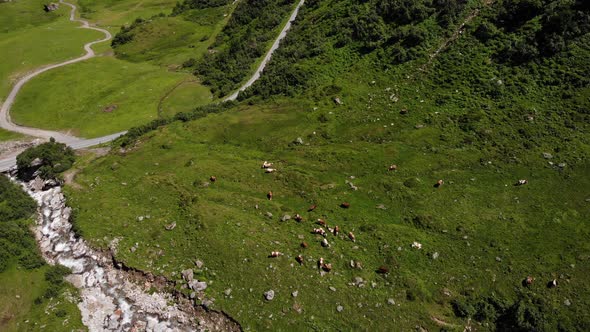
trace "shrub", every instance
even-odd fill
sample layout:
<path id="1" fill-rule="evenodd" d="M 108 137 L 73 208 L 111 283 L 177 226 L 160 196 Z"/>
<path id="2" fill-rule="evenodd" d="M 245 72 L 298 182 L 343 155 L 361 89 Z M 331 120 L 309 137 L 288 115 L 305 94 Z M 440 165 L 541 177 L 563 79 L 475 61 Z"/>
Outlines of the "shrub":
<path id="1" fill-rule="evenodd" d="M 52 138 L 51 141 L 28 149 L 17 156 L 17 165 L 19 178 L 27 180 L 31 177 L 34 172 L 38 171 L 40 177 L 44 179 L 49 179 L 56 178 L 58 174 L 71 168 L 75 160 L 75 155 L 73 149 L 62 143 L 55 142 Z"/>

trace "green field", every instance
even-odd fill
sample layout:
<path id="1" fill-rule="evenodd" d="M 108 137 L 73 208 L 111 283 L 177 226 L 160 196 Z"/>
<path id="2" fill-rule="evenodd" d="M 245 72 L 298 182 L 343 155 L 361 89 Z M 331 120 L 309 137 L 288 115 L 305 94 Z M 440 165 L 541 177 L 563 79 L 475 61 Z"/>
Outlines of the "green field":
<path id="1" fill-rule="evenodd" d="M 6 141 L 10 140 L 17 139 L 24 137 L 23 135 L 16 133 L 4 130 L 5 129 L 0 129 L 0 142 L 2 141 Z"/>
<path id="2" fill-rule="evenodd" d="M 327 130 L 307 103 L 288 106 L 251 107 L 185 124 L 173 124 L 141 139 L 142 145 L 129 155 L 112 154 L 87 168 L 76 178 L 83 191 L 69 189 L 70 204 L 78 210 L 77 224 L 85 237 L 98 247 L 106 247 L 114 237 L 122 237 L 118 258 L 135 267 L 177 279 L 180 270 L 193 267 L 192 260 L 202 259 L 208 268 L 197 277 L 213 282 L 207 294 L 216 299 L 215 308 L 226 311 L 250 330 L 285 330 L 295 322 L 304 329 L 386 329 L 419 323 L 428 328 L 435 327 L 432 316 L 460 327 L 462 323 L 453 316 L 449 303 L 467 293 L 480 297 L 495 292 L 508 301 L 517 301 L 514 289 L 531 272 L 539 280 L 532 290 L 551 308 L 558 308 L 565 297 L 576 303 L 571 314 L 582 317 L 588 302 L 585 278 L 590 269 L 577 255 L 590 249 L 583 239 L 587 234 L 584 209 L 586 193 L 565 188 L 590 187 L 586 174 L 590 168 L 581 165 L 564 173 L 542 166 L 542 157 L 534 155 L 528 166 L 507 164 L 495 159 L 490 165 L 479 162 L 486 155 L 474 148 L 435 150 L 429 147 L 436 129 L 409 130 L 396 134 L 395 142 L 380 144 L 359 141 L 353 144 L 343 139 L 326 139 Z M 339 225 L 344 234 L 328 237 L 331 248 L 320 247 L 321 236 L 310 234 L 317 218 L 324 218 L 330 226 Z M 321 278 L 315 265 L 320 256 L 335 266 L 331 273 Z M 259 165 L 265 160 L 276 162 L 277 174 L 264 174 Z M 558 290 L 545 289 L 546 281 L 567 274 Z M 303 223 L 278 220 L 285 214 L 304 216 Z M 268 289 L 275 290 L 276 300 L 266 304 L 261 294 Z M 531 181 L 525 188 L 512 186 L 521 177 Z M 365 280 L 365 288 L 350 286 L 357 276 Z M 350 268 L 349 261 L 362 261 L 363 270 Z M 286 255 L 276 259 L 266 258 L 275 249 Z M 307 260 L 300 268 L 294 258 L 301 253 Z M 309 145 L 297 146 L 290 143 L 299 136 Z M 391 272 L 383 276 L 374 271 L 385 265 Z M 393 174 L 386 169 L 392 161 L 400 168 Z M 174 221 L 178 227 L 169 233 L 163 227 Z M 348 231 L 355 232 L 356 244 L 345 238 Z M 128 251 L 138 240 L 143 243 L 135 253 Z M 432 188 L 437 179 L 445 179 L 444 187 Z M 410 247 L 415 240 L 423 245 L 422 251 Z M 216 175 L 218 181 L 205 187 L 211 175 Z M 575 252 L 564 252 L 559 248 L 577 246 Z M 338 207 L 344 201 L 351 203 L 350 210 Z M 312 203 L 319 207 L 312 213 L 305 212 Z M 269 189 L 275 194 L 271 202 L 265 198 Z M 311 246 L 307 250 L 299 247 L 304 240 Z M 151 215 L 150 219 L 137 222 L 137 217 Z M 336 311 L 337 304 L 345 307 L 341 314 Z M 352 137 L 329 125 L 340 135 Z M 354 192 L 346 181 L 360 188 Z M 294 290 L 300 291 L 296 299 L 290 295 Z M 396 306 L 388 305 L 389 298 L 395 299 Z M 231 297 L 223 295 L 231 287 Z"/>
<path id="3" fill-rule="evenodd" d="M 157 110 L 160 99 L 176 85 L 187 78 L 189 74 L 168 72 L 154 65 L 130 63 L 110 57 L 101 57 L 57 69 L 43 74 L 28 83 L 19 94 L 11 112 L 12 120 L 19 124 L 46 129 L 69 131 L 82 137 L 96 137 L 125 130 L 132 126 L 138 125 L 157 118 L 159 114 Z M 210 101 L 210 96 L 206 89 L 194 89 L 197 93 L 183 99 L 185 110 L 189 110 L 195 105 Z M 117 107 L 108 113 L 110 106 Z"/>
<path id="4" fill-rule="evenodd" d="M 79 0 L 75 2 L 80 8 L 81 16 L 94 22 L 100 26 L 116 32 L 120 26 L 130 24 L 138 17 L 148 18 L 161 13 L 168 14 L 171 12 L 172 8 L 177 1 L 175 0 L 146 0 L 142 1 L 130 0 L 109 0 L 105 1 L 85 0 Z"/>
<path id="5" fill-rule="evenodd" d="M 188 58 L 199 59 L 221 29 L 225 20 L 224 13 L 225 7 L 212 9 L 192 10 L 175 17 L 159 17 L 142 24 L 136 38 L 117 49 L 117 58 L 107 56 L 60 68 L 45 73 L 29 82 L 20 93 L 11 112 L 13 120 L 22 125 L 68 132 L 85 137 L 95 137 L 124 130 L 157 118 L 159 114 L 166 116 L 181 111 L 189 111 L 195 107 L 212 101 L 211 93 L 189 74 L 183 71 L 175 72 Z M 84 11 L 82 16 L 103 27 L 107 27 L 114 33 L 120 28 L 106 25 L 125 22 L 116 21 L 112 13 L 117 10 L 119 19 L 142 16 L 146 12 L 158 11 L 166 3 L 137 3 L 127 6 L 120 2 L 100 4 L 81 1 L 80 5 Z M 97 47 L 97 51 L 106 54 L 113 53 L 107 42 Z M 107 24 L 99 19 L 104 14 L 114 20 Z M 14 38 L 29 38 L 16 30 Z M 114 111 L 108 112 L 111 106 L 117 106 Z"/>
<path id="6" fill-rule="evenodd" d="M 76 331 L 85 330 L 81 320 L 80 312 L 77 307 L 77 290 L 72 286 L 68 286 L 56 297 L 36 304 L 35 300 L 41 298 L 48 286 L 44 277 L 47 267 L 30 271 L 18 269 L 13 269 L 0 273 L 0 314 L 2 318 L 0 322 L 0 329 L 7 332 L 18 331 Z"/>
<path id="7" fill-rule="evenodd" d="M 463 12 L 428 16 L 427 2 L 407 2 L 418 17 L 406 25 L 378 25 L 371 7 L 345 1 L 311 2 L 260 79 L 245 95 L 245 102 L 228 110 L 198 119 L 200 112 L 215 110 L 215 106 L 186 114 L 163 126 L 148 125 L 131 131 L 123 152 L 118 149 L 83 168 L 75 180 L 81 187 L 65 189 L 77 216 L 75 222 L 82 235 L 97 247 L 106 248 L 113 237 L 121 238 L 118 257 L 128 265 L 179 281 L 179 272 L 200 258 L 206 266 L 196 277 L 209 282 L 207 296 L 216 299 L 213 308 L 223 310 L 249 330 L 345 330 L 463 330 L 568 331 L 589 329 L 590 288 L 588 282 L 590 247 L 588 243 L 589 142 L 588 35 L 569 37 L 566 50 L 529 49 L 514 41 L 524 38 L 558 38 L 537 26 L 549 20 L 541 6 L 523 29 L 495 28 L 503 23 L 505 1 L 481 10 L 481 16 L 467 25 L 463 34 L 428 64 L 429 57 L 480 1 L 469 1 Z M 329 249 L 319 245 L 323 237 L 311 233 L 319 217 L 343 230 L 338 236 L 328 235 Z M 333 270 L 322 277 L 316 265 L 320 257 L 332 264 Z M 260 166 L 264 160 L 274 162 L 277 171 L 266 175 Z M 304 221 L 281 221 L 282 216 L 300 214 Z M 275 300 L 265 301 L 263 292 L 274 289 Z M 522 286 L 527 276 L 536 278 L 532 285 Z M 285 254 L 279 258 L 268 258 L 272 250 Z M 301 267 L 294 258 L 301 254 L 306 259 Z M 164 227 L 174 222 L 178 226 L 170 232 Z M 358 13 L 359 20 L 348 20 L 350 13 Z M 347 238 L 349 230 L 355 234 L 356 243 Z M 397 171 L 387 171 L 390 164 L 397 164 Z M 128 250 L 136 243 L 141 243 L 135 252 Z M 546 287 L 555 278 L 557 288 Z M 527 185 L 514 185 L 523 178 Z"/>
<path id="8" fill-rule="evenodd" d="M 133 30 L 133 39 L 117 48 L 116 53 L 118 58 L 134 62 L 148 61 L 158 65 L 165 66 L 178 67 L 190 58 L 199 59 L 205 54 L 226 21 L 223 16 L 231 9 L 224 7 L 216 7 L 189 11 L 180 16 L 170 17 L 158 17 L 147 21 Z"/>
<path id="9" fill-rule="evenodd" d="M 51 13 L 44 13 L 43 8 L 44 1 L 32 0 L 25 1 L 0 2 L 0 53 L 3 59 L 0 63 L 0 99 L 4 98 L 15 81 L 26 73 L 40 66 L 64 61 L 84 54 L 83 45 L 102 36 L 100 32 L 77 28 L 79 23 L 69 22 L 69 7 L 62 5 L 58 11 Z"/>

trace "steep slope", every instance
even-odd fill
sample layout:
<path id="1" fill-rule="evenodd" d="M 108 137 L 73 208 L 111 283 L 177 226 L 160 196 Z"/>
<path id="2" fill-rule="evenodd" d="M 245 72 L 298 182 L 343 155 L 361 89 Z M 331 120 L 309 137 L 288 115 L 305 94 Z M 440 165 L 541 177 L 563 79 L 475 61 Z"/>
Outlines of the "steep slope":
<path id="1" fill-rule="evenodd" d="M 588 223 L 589 165 L 588 8 L 583 2 L 531 1 L 462 2 L 448 1 L 323 1 L 307 1 L 287 38 L 259 81 L 241 96 L 243 103 L 203 107 L 131 130 L 114 152 L 84 168 L 75 180 L 81 189 L 69 188 L 70 201 L 77 212 L 76 224 L 84 236 L 101 248 L 114 238 L 121 238 L 118 257 L 127 264 L 180 280 L 179 271 L 193 267 L 199 279 L 209 281 L 208 297 L 217 299 L 210 306 L 226 311 L 248 330 L 320 329 L 408 330 L 413 328 L 463 330 L 465 326 L 479 330 L 586 330 L 590 325 L 590 307 Z M 331 228 L 339 227 L 339 234 L 313 235 L 319 218 Z M 329 273 L 317 268 L 320 258 L 333 265 Z M 275 172 L 266 173 L 260 165 L 266 160 L 274 163 Z M 505 15 L 526 9 L 523 22 Z M 271 302 L 263 294 L 271 289 L 275 295 Z M 204 268 L 195 268 L 196 259 L 204 261 Z M 558 47 L 546 48 L 552 39 Z M 274 250 L 284 254 L 271 258 Z M 176 229 L 165 230 L 174 221 Z M 303 255 L 302 266 L 295 258 Z"/>

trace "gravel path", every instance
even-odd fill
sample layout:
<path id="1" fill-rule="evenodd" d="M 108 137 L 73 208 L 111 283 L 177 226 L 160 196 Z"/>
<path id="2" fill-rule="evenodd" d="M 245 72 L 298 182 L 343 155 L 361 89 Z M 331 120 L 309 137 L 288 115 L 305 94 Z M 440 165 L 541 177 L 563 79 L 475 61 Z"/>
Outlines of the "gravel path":
<path id="1" fill-rule="evenodd" d="M 82 28 L 94 30 L 101 32 L 106 36 L 102 39 L 85 44 L 84 49 L 87 53 L 80 57 L 56 64 L 46 66 L 36 70 L 28 74 L 19 80 L 12 89 L 0 109 L 0 127 L 10 131 L 41 138 L 47 140 L 52 137 L 58 141 L 69 145 L 76 149 L 83 148 L 113 140 L 123 134 L 124 132 L 92 139 L 85 139 L 66 134 L 60 132 L 40 129 L 22 126 L 13 123 L 10 117 L 10 111 L 19 92 L 25 84 L 35 77 L 47 71 L 89 59 L 97 56 L 91 47 L 96 44 L 110 40 L 112 37 L 111 33 L 107 30 L 91 26 L 87 21 L 75 18 L 76 6 L 62 0 L 61 3 L 71 7 L 70 20 L 74 22 L 78 22 L 82 24 Z M 7 170 L 15 164 L 16 153 L 0 160 L 0 172 Z"/>
<path id="2" fill-rule="evenodd" d="M 33 78 L 47 71 L 89 59 L 96 56 L 91 47 L 95 44 L 110 40 L 113 36 L 106 30 L 91 26 L 87 21 L 75 18 L 76 6 L 61 0 L 59 2 L 72 8 L 70 14 L 70 20 L 76 22 L 80 22 L 83 28 L 95 30 L 104 33 L 105 38 L 85 44 L 84 47 L 86 54 L 78 58 L 72 59 L 64 62 L 43 67 L 27 75 L 19 80 L 10 93 L 0 108 L 0 127 L 7 130 L 45 139 L 46 140 L 52 137 L 57 141 L 64 143 L 76 149 L 84 148 L 114 140 L 126 132 L 122 132 L 93 139 L 85 139 L 66 134 L 59 132 L 27 127 L 18 125 L 12 122 L 9 113 L 17 95 L 23 86 Z M 248 81 L 237 90 L 236 92 L 224 99 L 224 101 L 236 100 L 239 93 L 251 86 L 254 82 L 260 78 L 262 72 L 274 53 L 278 48 L 282 39 L 284 39 L 293 22 L 297 16 L 300 7 L 304 4 L 304 0 L 300 0 L 291 15 L 287 23 L 283 28 L 257 69 Z M 18 152 L 0 159 L 0 172 L 4 172 L 8 170 L 16 164 L 16 156 Z"/>
<path id="3" fill-rule="evenodd" d="M 290 28 L 292 23 L 296 18 L 298 14 L 300 7 L 304 4 L 304 0 L 300 0 L 290 17 L 289 20 L 282 30 L 277 38 L 269 50 L 266 54 L 263 60 L 251 78 L 235 92 L 231 95 L 225 98 L 224 101 L 232 101 L 237 99 L 239 93 L 251 86 L 254 82 L 260 78 L 262 72 L 267 64 L 270 60 L 273 53 L 277 50 L 282 39 L 286 38 L 287 32 Z"/>

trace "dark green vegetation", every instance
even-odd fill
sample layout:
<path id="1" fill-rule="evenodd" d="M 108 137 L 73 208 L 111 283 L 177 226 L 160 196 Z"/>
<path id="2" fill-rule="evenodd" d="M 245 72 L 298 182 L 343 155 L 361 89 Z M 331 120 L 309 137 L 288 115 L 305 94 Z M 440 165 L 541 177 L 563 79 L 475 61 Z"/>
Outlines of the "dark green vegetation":
<path id="1" fill-rule="evenodd" d="M 61 173 L 71 168 L 75 160 L 74 150 L 65 144 L 56 142 L 53 138 L 51 141 L 28 149 L 17 156 L 17 165 L 20 178 L 27 180 L 33 172 L 38 172 L 41 179 L 52 179 L 57 177 Z"/>
<path id="2" fill-rule="evenodd" d="M 33 200 L 24 192 L 2 175 L 0 178 L 0 221 L 3 225 L 0 228 L 0 273 L 5 271 L 9 266 L 18 263 L 24 268 L 29 269 L 39 268 L 43 264 L 43 260 L 38 254 L 35 241 L 27 228 L 29 224 L 28 219 L 35 212 L 36 206 Z"/>
<path id="3" fill-rule="evenodd" d="M 195 64 L 195 74 L 202 78 L 204 84 L 210 86 L 212 93 L 221 98 L 239 87 L 240 83 L 245 80 L 252 71 L 256 60 L 266 53 L 292 9 L 294 4 L 293 0 L 244 0 L 239 2 L 227 24 L 212 46 L 213 52 L 208 54 Z"/>
<path id="4" fill-rule="evenodd" d="M 76 301 L 71 299 L 73 295 L 71 287 L 66 286 L 62 277 L 69 273 L 68 269 L 60 266 L 47 266 L 40 255 L 34 238 L 29 229 L 31 222 L 30 218 L 35 213 L 36 205 L 32 199 L 15 184 L 11 183 L 6 177 L 0 175 L 0 330 L 5 331 L 24 331 L 37 330 L 42 324 L 53 331 L 67 331 L 81 327 L 80 316 L 76 306 Z"/>
<path id="5" fill-rule="evenodd" d="M 180 280 L 179 270 L 194 268 L 195 258 L 206 263 L 196 278 L 209 281 L 208 296 L 215 298 L 214 308 L 224 310 L 250 330 L 318 329 L 323 330 L 409 330 L 417 327 L 462 331 L 467 324 L 478 330 L 551 331 L 584 331 L 590 329 L 590 252 L 589 235 L 590 161 L 590 114 L 588 8 L 582 1 L 465 1 L 321 1 L 307 1 L 281 49 L 273 58 L 261 80 L 242 96 L 242 104 L 200 108 L 132 130 L 113 153 L 92 163 L 75 178 L 81 188 L 68 187 L 70 202 L 76 210 L 76 225 L 94 245 L 106 248 L 113 238 L 120 237 L 118 258 L 128 265 Z M 310 234 L 318 217 L 342 230 L 338 236 L 328 235 L 329 249 L 320 246 L 321 236 Z M 333 265 L 332 271 L 321 277 L 315 264 L 320 257 Z M 275 163 L 276 173 L 265 174 L 260 167 L 264 159 Z M 302 214 L 303 221 L 279 221 L 284 214 Z M 522 7 L 523 22 L 504 16 Z M 275 300 L 265 302 L 262 293 L 273 288 Z M 272 250 L 284 253 L 280 258 L 267 258 Z M 306 259 L 301 267 L 294 259 L 299 253 Z M 531 285 L 522 285 L 527 275 L 535 278 Z M 178 225 L 170 232 L 164 228 L 173 221 Z M 515 186 L 519 179 L 528 179 L 528 185 Z M 548 39 L 562 46 L 546 48 Z M 411 248 L 414 241 L 421 243 L 422 249 Z M 397 171 L 387 171 L 390 164 L 397 164 Z M 345 236 L 352 230 L 356 243 Z M 269 190 L 274 194 L 271 202 L 265 197 Z M 546 287 L 555 278 L 558 287 Z M 456 29 L 466 20 L 462 34 Z M 136 252 L 127 250 L 139 242 Z M 443 186 L 433 186 L 441 178 Z"/>

